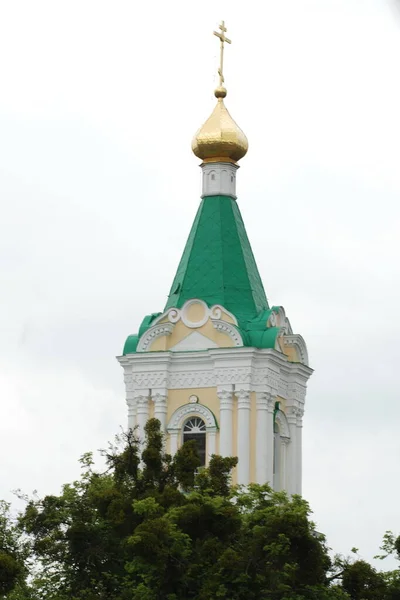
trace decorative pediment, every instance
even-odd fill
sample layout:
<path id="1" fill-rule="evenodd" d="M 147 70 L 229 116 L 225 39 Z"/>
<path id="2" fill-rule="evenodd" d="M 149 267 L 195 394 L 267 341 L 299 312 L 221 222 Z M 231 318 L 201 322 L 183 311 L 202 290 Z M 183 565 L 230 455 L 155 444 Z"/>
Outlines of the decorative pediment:
<path id="1" fill-rule="evenodd" d="M 232 323 L 237 326 L 238 324 L 236 317 L 222 306 L 220 305 L 215 305 L 210 307 L 203 301 L 199 299 L 191 299 L 184 304 L 181 309 L 177 308 L 171 308 L 156 319 L 154 323 L 169 322 L 174 324 L 180 321 L 182 321 L 186 327 L 194 329 L 202 327 L 209 319 L 214 320 L 222 320 Z"/>
<path id="2" fill-rule="evenodd" d="M 156 325 L 145 332 L 145 333 L 140 339 L 138 343 L 136 351 L 139 352 L 144 352 L 148 351 L 151 345 L 158 338 L 171 335 L 173 329 L 173 325 L 168 323 L 164 323 L 166 324 Z"/>
<path id="3" fill-rule="evenodd" d="M 296 334 L 288 335 L 283 334 L 279 339 L 282 346 L 282 350 L 289 358 L 293 362 L 298 362 L 307 366 L 309 365 L 308 353 L 306 345 L 304 340 L 301 335 Z M 288 352 L 288 351 L 292 350 L 292 353 Z"/>
<path id="4" fill-rule="evenodd" d="M 152 326 L 143 333 L 137 345 L 137 352 L 166 351 L 190 351 L 224 347 L 244 346 L 243 340 L 238 328 L 236 317 L 220 305 L 215 305 L 210 308 L 205 302 L 199 299 L 191 299 L 184 304 L 182 308 L 171 308 L 152 321 Z"/>
<path id="5" fill-rule="evenodd" d="M 218 345 L 214 341 L 198 332 L 193 332 L 179 342 L 174 346 L 168 349 L 173 352 L 184 351 L 190 351 L 203 350 L 211 348 L 218 348 Z"/>

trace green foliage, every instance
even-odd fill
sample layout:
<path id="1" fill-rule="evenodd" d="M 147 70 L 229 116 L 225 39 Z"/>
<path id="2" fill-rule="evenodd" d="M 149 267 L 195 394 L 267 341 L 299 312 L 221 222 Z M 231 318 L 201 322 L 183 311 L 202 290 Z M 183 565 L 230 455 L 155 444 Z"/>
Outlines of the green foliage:
<path id="1" fill-rule="evenodd" d="M 386 531 L 383 537 L 383 540 L 380 549 L 383 553 L 383 554 L 375 556 L 375 558 L 383 560 L 384 559 L 391 555 L 395 556 L 396 559 L 400 560 L 400 536 L 395 536 L 392 531 Z"/>
<path id="2" fill-rule="evenodd" d="M 315 532 L 308 504 L 297 495 L 289 499 L 285 493 L 276 493 L 268 486 L 231 487 L 231 472 L 237 463 L 237 459 L 212 456 L 208 468 L 199 470 L 200 462 L 194 442 L 185 443 L 173 458 L 164 453 L 159 421 L 152 419 L 147 422 L 145 448 L 140 456 L 138 441 L 133 430 L 120 436 L 103 452 L 108 467 L 104 473 L 94 472 L 92 454 L 86 454 L 81 458 L 82 472 L 79 480 L 64 486 L 60 495 L 30 500 L 19 520 L 20 531 L 12 530 L 6 517 L 4 530 L 9 543 L 2 547 L 16 563 L 4 563 L 5 582 L 8 586 L 7 600 L 250 600 L 362 600 L 400 600 L 395 594 L 399 581 L 394 574 L 390 578 L 378 573 L 363 561 L 352 563 L 338 558 L 330 560 L 324 536 Z M 28 538 L 32 577 L 27 585 L 22 565 L 20 540 Z"/>
<path id="3" fill-rule="evenodd" d="M 22 540 L 17 527 L 13 520 L 10 510 L 10 505 L 4 501 L 0 501 L 0 598 L 5 598 L 19 583 L 23 581 L 26 574 L 25 561 L 27 557 L 27 547 Z"/>
<path id="4" fill-rule="evenodd" d="M 359 560 L 347 566 L 343 574 L 342 581 L 343 588 L 349 595 L 352 600 L 382 600 L 385 596 L 387 589 L 385 580 L 382 574 L 377 572 L 373 567 L 363 560 Z"/>

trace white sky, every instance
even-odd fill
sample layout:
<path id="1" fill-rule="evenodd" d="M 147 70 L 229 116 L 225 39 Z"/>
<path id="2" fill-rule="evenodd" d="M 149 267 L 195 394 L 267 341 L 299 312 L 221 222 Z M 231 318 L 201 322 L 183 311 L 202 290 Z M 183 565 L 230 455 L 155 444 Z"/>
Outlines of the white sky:
<path id="1" fill-rule="evenodd" d="M 239 203 L 270 303 L 283 305 L 295 331 L 305 337 L 315 373 L 309 383 L 304 430 L 304 496 L 310 501 L 319 530 L 325 532 L 334 551 L 346 553 L 355 545 L 366 559 L 374 557 L 385 529 L 400 530 L 398 504 L 399 495 L 400 409 L 397 373 L 400 361 L 398 308 L 400 304 L 400 156 L 400 15 L 393 0 L 288 0 L 171 2 L 17 0 L 0 2 L 0 300 L 0 497 L 11 499 L 11 489 L 52 493 L 79 474 L 78 456 L 104 446 L 126 421 L 122 373 L 116 359 L 128 334 L 136 331 L 144 315 L 162 309 L 199 201 L 200 171 L 190 149 L 191 137 L 214 107 L 218 43 L 211 33 L 223 17 L 233 42 L 226 54 L 227 107 L 249 137 L 250 149 L 238 175 Z"/>

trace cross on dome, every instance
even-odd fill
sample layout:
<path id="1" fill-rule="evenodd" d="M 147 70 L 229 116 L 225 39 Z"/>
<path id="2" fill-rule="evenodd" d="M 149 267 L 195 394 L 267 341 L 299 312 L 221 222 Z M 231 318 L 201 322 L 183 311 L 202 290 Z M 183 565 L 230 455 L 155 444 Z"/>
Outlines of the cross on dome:
<path id="1" fill-rule="evenodd" d="M 219 26 L 221 32 L 213 31 L 214 35 L 220 39 L 220 66 L 218 70 L 219 78 L 220 78 L 219 83 L 220 88 L 223 88 L 224 79 L 223 70 L 224 48 L 224 42 L 231 44 L 231 40 L 226 37 L 225 34 L 228 31 L 223 20 Z M 225 94 L 226 96 L 226 91 Z"/>
<path id="2" fill-rule="evenodd" d="M 203 160 L 203 164 L 210 163 L 231 163 L 235 165 L 240 159 L 244 157 L 248 149 L 248 140 L 243 132 L 230 115 L 223 101 L 227 94 L 227 90 L 224 86 L 223 62 L 224 58 L 224 46 L 225 42 L 231 44 L 231 40 L 225 36 L 227 29 L 223 20 L 219 26 L 220 32 L 214 31 L 214 35 L 220 39 L 220 65 L 218 70 L 219 78 L 219 85 L 215 90 L 214 94 L 218 102 L 212 114 L 197 132 L 194 137 L 192 143 L 192 149 L 195 155 Z M 232 172 L 229 179 L 233 184 L 229 194 L 235 197 L 234 188 L 235 177 Z"/>

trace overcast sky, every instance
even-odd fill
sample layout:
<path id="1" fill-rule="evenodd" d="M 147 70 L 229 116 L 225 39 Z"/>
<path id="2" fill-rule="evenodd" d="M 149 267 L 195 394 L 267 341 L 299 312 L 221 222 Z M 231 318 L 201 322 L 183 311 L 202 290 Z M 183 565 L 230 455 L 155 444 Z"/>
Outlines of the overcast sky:
<path id="1" fill-rule="evenodd" d="M 283 305 L 295 332 L 304 336 L 315 373 L 310 380 L 304 422 L 304 496 L 310 501 L 319 531 L 325 532 L 334 551 L 346 553 L 355 545 L 366 559 L 374 557 L 385 529 L 399 531 L 400 372 L 400 165 L 400 14 L 392 0 L 332 0 L 187 1 L 69 0 L 3 0 L 0 4 L 0 301 L 0 497 L 11 499 L 13 488 L 52 494 L 79 474 L 78 456 L 104 446 L 127 421 L 122 372 L 116 360 L 127 335 L 136 331 L 145 314 L 162 310 L 200 198 L 200 170 L 190 148 L 192 136 L 213 109 L 219 46 L 211 31 L 225 18 L 232 44 L 227 48 L 225 64 L 228 109 L 249 138 L 250 148 L 238 174 L 239 203 L 270 304 Z"/>

